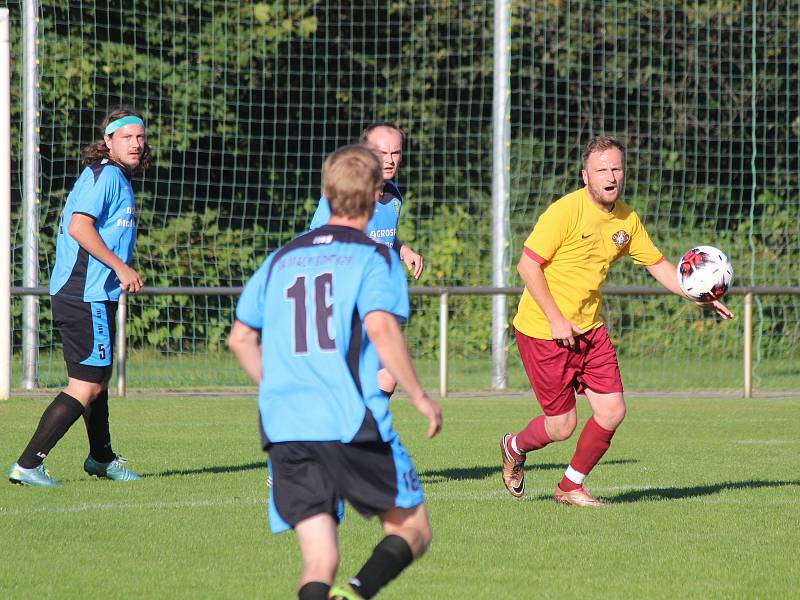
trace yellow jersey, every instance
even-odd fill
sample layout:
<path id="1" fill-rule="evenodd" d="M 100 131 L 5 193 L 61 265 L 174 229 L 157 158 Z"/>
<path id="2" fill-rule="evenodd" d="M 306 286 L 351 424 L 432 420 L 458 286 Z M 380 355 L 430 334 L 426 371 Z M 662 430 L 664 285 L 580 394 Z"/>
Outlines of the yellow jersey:
<path id="1" fill-rule="evenodd" d="M 629 255 L 637 265 L 650 266 L 663 260 L 663 256 L 654 245 L 636 213 L 624 202 L 617 200 L 612 211 L 604 212 L 592 201 L 584 187 L 555 201 L 543 212 L 525 243 L 523 251 L 541 265 L 549 289 L 562 315 L 586 331 L 600 326 L 601 295 L 600 288 L 605 280 L 611 264 L 624 255 Z M 541 309 L 526 288 L 523 293 L 513 323 L 516 329 L 530 337 L 541 339 L 552 339 L 549 322 Z"/>

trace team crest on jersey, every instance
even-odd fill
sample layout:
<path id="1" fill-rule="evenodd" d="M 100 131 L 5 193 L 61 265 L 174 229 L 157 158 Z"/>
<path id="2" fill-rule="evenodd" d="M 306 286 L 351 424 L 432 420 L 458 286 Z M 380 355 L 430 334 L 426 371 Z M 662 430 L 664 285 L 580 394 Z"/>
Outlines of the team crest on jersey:
<path id="1" fill-rule="evenodd" d="M 397 217 L 398 216 L 399 216 L 401 207 L 400 202 L 398 199 L 394 199 L 393 202 L 394 209 Z"/>
<path id="2" fill-rule="evenodd" d="M 611 236 L 612 241 L 618 248 L 622 248 L 629 242 L 630 238 L 629 234 L 623 230 L 619 230 Z"/>

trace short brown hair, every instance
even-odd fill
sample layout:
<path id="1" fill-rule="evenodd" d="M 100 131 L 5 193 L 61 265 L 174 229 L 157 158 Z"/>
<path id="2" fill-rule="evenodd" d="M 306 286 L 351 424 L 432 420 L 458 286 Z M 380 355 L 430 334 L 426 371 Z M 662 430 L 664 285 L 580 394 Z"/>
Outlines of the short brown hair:
<path id="1" fill-rule="evenodd" d="M 614 137 L 606 136 L 599 136 L 591 139 L 585 146 L 582 153 L 582 159 L 583 165 L 585 165 L 590 155 L 596 152 L 607 150 L 613 147 L 618 149 L 625 158 L 625 147 L 623 143 Z"/>
<path id="2" fill-rule="evenodd" d="M 362 145 L 348 145 L 338 149 L 327 157 L 322 167 L 322 194 L 328 201 L 332 216 L 357 217 L 373 212 L 375 191 L 383 188 L 384 184 L 380 162 L 372 151 Z"/>
<path id="3" fill-rule="evenodd" d="M 400 134 L 402 142 L 402 147 L 404 148 L 406 140 L 406 134 L 403 129 L 393 122 L 387 121 L 380 122 L 377 122 L 369 125 L 363 130 L 359 139 L 359 143 L 366 144 L 369 136 L 375 129 L 382 128 L 387 128 L 395 131 Z"/>

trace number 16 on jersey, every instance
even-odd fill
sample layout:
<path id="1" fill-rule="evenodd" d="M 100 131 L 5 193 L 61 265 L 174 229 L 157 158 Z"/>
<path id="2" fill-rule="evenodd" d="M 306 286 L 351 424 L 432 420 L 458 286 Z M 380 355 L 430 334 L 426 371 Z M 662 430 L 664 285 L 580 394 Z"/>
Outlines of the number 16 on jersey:
<path id="1" fill-rule="evenodd" d="M 335 334 L 331 331 L 333 312 L 333 273 L 325 272 L 313 277 L 313 282 L 312 286 L 307 286 L 307 276 L 299 275 L 285 291 L 286 299 L 293 303 L 293 346 L 295 354 L 308 354 L 309 337 L 315 338 L 320 351 L 336 351 Z M 308 325 L 310 321 L 317 334 L 309 336 Z"/>

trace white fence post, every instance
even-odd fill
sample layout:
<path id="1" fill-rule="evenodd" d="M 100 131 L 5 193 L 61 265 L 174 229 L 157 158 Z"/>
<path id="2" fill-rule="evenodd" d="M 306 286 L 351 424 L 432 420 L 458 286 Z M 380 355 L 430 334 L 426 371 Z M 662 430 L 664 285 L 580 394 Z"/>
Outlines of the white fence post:
<path id="1" fill-rule="evenodd" d="M 446 398 L 448 391 L 447 381 L 448 377 L 448 366 L 447 362 L 448 348 L 448 334 L 449 316 L 448 295 L 448 291 L 444 291 L 440 294 L 439 313 L 440 342 L 439 359 L 439 390 L 441 398 Z"/>
<path id="2" fill-rule="evenodd" d="M 743 334 L 744 388 L 744 398 L 752 398 L 752 315 L 753 293 L 750 291 L 744 294 L 744 330 Z"/>
<path id="3" fill-rule="evenodd" d="M 39 243 L 40 175 L 39 130 L 40 112 L 38 50 L 39 0 L 24 0 L 22 16 L 23 46 L 22 50 L 23 64 L 23 146 L 22 150 L 23 168 L 22 190 L 23 220 L 22 246 L 23 286 L 27 288 L 36 288 L 39 284 Z M 38 385 L 39 318 L 40 312 L 38 295 L 24 295 L 22 317 L 22 374 L 21 387 L 26 390 L 35 389 Z"/>
<path id="4" fill-rule="evenodd" d="M 11 241 L 10 212 L 10 157 L 11 151 L 10 138 L 10 40 L 9 9 L 0 7 L 0 400 L 6 400 L 10 398 L 11 376 L 11 259 L 10 255 Z"/>
<path id="5" fill-rule="evenodd" d="M 511 4 L 508 0 L 494 0 L 494 48 L 492 122 L 492 285 L 497 288 L 505 288 L 508 284 L 509 223 L 508 218 L 510 167 L 510 109 L 511 105 L 510 82 L 510 38 Z M 507 389 L 507 306 L 505 294 L 495 294 L 492 298 L 492 389 Z"/>
<path id="6" fill-rule="evenodd" d="M 128 301 L 126 293 L 122 293 L 119 299 L 116 316 L 116 337 L 115 341 L 116 349 L 117 375 L 117 393 L 120 398 L 126 396 L 126 348 L 127 334 L 126 330 Z"/>

